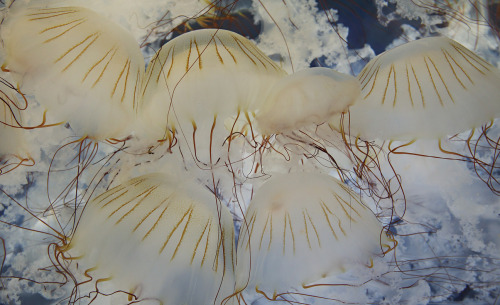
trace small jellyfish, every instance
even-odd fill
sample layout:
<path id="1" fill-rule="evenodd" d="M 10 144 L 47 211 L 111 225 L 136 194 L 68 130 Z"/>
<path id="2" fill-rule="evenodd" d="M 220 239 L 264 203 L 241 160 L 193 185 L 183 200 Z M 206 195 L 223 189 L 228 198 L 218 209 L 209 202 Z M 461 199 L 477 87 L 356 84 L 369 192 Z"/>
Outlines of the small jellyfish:
<path id="1" fill-rule="evenodd" d="M 139 104 L 138 95 L 144 72 L 144 59 L 137 43 L 129 33 L 117 25 L 90 10 L 79 7 L 38 7 L 17 5 L 8 10 L 1 28 L 1 35 L 5 57 L 2 67 L 11 72 L 23 92 L 34 95 L 40 104 L 48 110 L 48 115 L 56 120 L 69 122 L 77 136 L 88 137 L 98 140 L 128 136 L 127 128 L 135 117 Z"/>
<path id="2" fill-rule="evenodd" d="M 500 105 L 497 98 L 500 93 L 500 74 L 499 70 L 460 44 L 446 37 L 431 37 L 408 43 L 385 52 L 372 59 L 357 77 L 361 84 L 362 91 L 359 100 L 349 108 L 349 121 L 345 120 L 344 129 L 351 135 L 367 139 L 400 140 L 413 140 L 419 138 L 440 138 L 478 127 L 495 119 L 500 113 Z"/>
<path id="3" fill-rule="evenodd" d="M 232 140 L 232 134 L 237 132 L 242 135 L 250 133 L 249 129 L 243 130 L 235 130 L 236 122 L 241 121 L 251 129 L 256 104 L 264 98 L 274 83 L 286 74 L 283 70 L 246 38 L 230 31 L 213 29 L 205 29 L 186 33 L 170 41 L 161 48 L 148 65 L 141 97 L 143 99 L 142 118 L 147 129 L 147 135 L 157 140 L 167 140 L 172 144 L 174 138 L 188 146 L 188 151 L 200 165 L 215 165 L 224 152 L 228 153 L 228 146 L 223 146 Z"/>
<path id="4" fill-rule="evenodd" d="M 232 218 L 227 208 L 216 202 L 213 195 L 201 185 L 177 176 L 156 173 L 135 178 L 107 191 L 96 197 L 86 205 L 74 233 L 68 245 L 59 247 L 59 261 L 64 261 L 65 270 L 69 270 L 68 264 L 76 260 L 78 270 L 72 265 L 73 275 L 80 269 L 86 280 L 78 282 L 77 287 L 83 291 L 84 285 L 90 283 L 96 298 L 105 298 L 109 293 L 121 298 L 121 302 L 144 300 L 156 300 L 165 305 L 190 304 L 232 304 L 231 296 L 234 290 L 234 234 Z"/>
<path id="5" fill-rule="evenodd" d="M 318 67 L 299 71 L 281 79 L 272 89 L 257 112 L 256 117 L 261 132 L 267 135 L 276 134 L 299 129 L 312 124 L 319 125 L 329 121 L 333 115 L 346 111 L 348 106 L 352 105 L 360 94 L 360 86 L 355 77 L 326 68 Z"/>
<path id="6" fill-rule="evenodd" d="M 240 232 L 237 250 L 237 292 L 245 289 L 256 290 L 270 298 L 276 299 L 277 294 L 285 293 L 293 289 L 299 289 L 323 278 L 344 272 L 353 264 L 369 264 L 371 257 L 391 248 L 389 239 L 384 232 L 381 224 L 372 212 L 348 186 L 328 175 L 316 173 L 292 173 L 273 176 L 255 194 L 247 210 Z"/>

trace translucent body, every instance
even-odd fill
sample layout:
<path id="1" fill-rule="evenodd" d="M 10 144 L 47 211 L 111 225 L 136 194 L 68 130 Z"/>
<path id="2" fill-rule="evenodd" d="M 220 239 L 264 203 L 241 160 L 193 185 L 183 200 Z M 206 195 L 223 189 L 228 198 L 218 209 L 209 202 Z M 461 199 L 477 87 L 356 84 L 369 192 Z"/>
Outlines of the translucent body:
<path id="1" fill-rule="evenodd" d="M 237 289 L 259 289 L 269 294 L 285 292 L 336 273 L 341 273 L 352 263 L 368 263 L 371 255 L 381 252 L 381 240 L 385 242 L 381 225 L 373 214 L 347 186 L 334 178 L 326 175 L 313 173 L 294 173 L 273 177 L 256 192 L 247 210 L 244 223 L 241 228 L 237 251 Z"/>
<path id="2" fill-rule="evenodd" d="M 97 139 L 124 136 L 126 127 L 134 117 L 139 102 L 137 97 L 144 71 L 144 60 L 138 45 L 131 35 L 117 25 L 103 18 L 93 11 L 79 7 L 35 8 L 18 8 L 9 11 L 2 25 L 1 32 L 5 50 L 5 61 L 3 65 L 9 69 L 21 84 L 21 88 L 24 92 L 35 95 L 38 101 L 49 110 L 49 115 L 57 120 L 69 122 L 78 136 L 87 136 Z"/>
<path id="3" fill-rule="evenodd" d="M 266 135 L 295 130 L 310 124 L 321 124 L 329 120 L 333 115 L 345 111 L 358 97 L 360 93 L 360 88 L 359 84 L 355 78 L 349 75 L 343 74 L 327 68 L 312 68 L 303 70 L 283 78 L 273 87 L 271 91 L 260 108 L 256 118 L 259 124 L 259 128 Z"/>
<path id="4" fill-rule="evenodd" d="M 500 114 L 500 105 L 497 100 L 500 93 L 500 71 L 453 40 L 443 37 L 431 37 L 408 43 L 383 53 L 371 60 L 358 76 L 362 89 L 361 97 L 350 109 L 350 134 L 364 138 L 373 139 L 411 140 L 417 138 L 438 138 L 451 134 L 455 134 L 481 125 L 492 120 Z M 347 131 L 347 120 L 344 124 Z"/>
<path id="5" fill-rule="evenodd" d="M 158 139 L 167 139 L 169 132 L 183 133 L 182 141 L 186 140 L 193 154 L 200 149 L 204 151 L 196 155 L 206 163 L 210 163 L 207 151 L 211 147 L 214 152 L 219 150 L 230 133 L 226 126 L 231 127 L 236 117 L 248 122 L 256 103 L 262 99 L 277 80 L 285 75 L 284 71 L 247 39 L 235 33 L 223 30 L 207 29 L 186 33 L 170 41 L 160 49 L 150 63 L 147 70 L 142 95 L 144 100 L 143 117 L 148 135 Z M 230 124 L 225 121 L 231 119 Z"/>
<path id="6" fill-rule="evenodd" d="M 93 279 L 98 281 L 109 280 L 115 290 L 100 292 L 107 293 L 119 290 L 132 293 L 140 299 L 157 299 L 165 305 L 192 304 L 218 304 L 233 293 L 234 285 L 234 235 L 232 217 L 225 206 L 216 206 L 214 196 L 202 186 L 183 179 L 178 175 L 151 174 L 133 179 L 102 194 L 87 204 L 75 234 L 67 250 Z"/>

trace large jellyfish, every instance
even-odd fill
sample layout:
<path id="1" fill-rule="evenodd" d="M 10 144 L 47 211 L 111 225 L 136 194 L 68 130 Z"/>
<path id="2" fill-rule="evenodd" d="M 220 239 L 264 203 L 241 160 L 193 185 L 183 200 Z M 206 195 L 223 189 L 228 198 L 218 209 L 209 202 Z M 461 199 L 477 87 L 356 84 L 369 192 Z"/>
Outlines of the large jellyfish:
<path id="1" fill-rule="evenodd" d="M 130 34 L 117 25 L 103 18 L 96 12 L 80 7 L 52 7 L 15 5 L 7 10 L 7 16 L 2 25 L 1 34 L 5 55 L 3 69 L 8 69 L 19 83 L 23 92 L 36 95 L 38 102 L 48 109 L 55 120 L 69 122 L 77 136 L 94 138 L 98 140 L 128 136 L 126 131 L 134 118 L 139 104 L 138 96 L 144 70 L 144 59 L 137 44 Z"/>
<path id="2" fill-rule="evenodd" d="M 460 44 L 446 37 L 432 37 L 418 40 L 392 49 L 372 59 L 357 77 L 362 87 L 361 97 L 349 108 L 349 114 L 340 122 L 342 131 L 358 139 L 372 141 L 377 139 L 391 141 L 388 148 L 391 153 L 400 154 L 417 154 L 428 157 L 454 159 L 473 164 L 477 174 L 494 192 L 498 192 L 498 180 L 491 175 L 497 169 L 495 153 L 491 159 L 481 157 L 481 147 L 488 147 L 490 151 L 496 151 L 498 142 L 490 130 L 495 119 L 499 116 L 500 108 L 497 98 L 499 94 L 500 71 L 495 67 Z M 404 151 L 412 142 L 419 139 L 438 139 L 439 152 L 421 152 Z M 458 149 L 451 145 L 446 146 L 442 142 L 448 142 L 461 132 L 469 132 L 462 141 L 466 145 L 466 149 Z M 406 142 L 391 146 L 393 140 Z"/>
<path id="3" fill-rule="evenodd" d="M 76 276 L 77 268 L 85 280 L 78 282 L 71 300 L 80 299 L 79 286 L 89 285 L 95 287 L 90 299 L 102 300 L 115 291 L 121 291 L 115 297 L 122 302 L 137 300 L 154 300 L 164 304 L 203 304 L 207 302 L 215 304 L 231 304 L 229 300 L 234 290 L 234 233 L 231 215 L 225 206 L 218 204 L 208 190 L 193 182 L 172 174 L 154 174 L 138 177 L 109 190 L 96 197 L 86 205 L 73 236 L 68 237 L 69 244 L 57 246 L 55 257 L 61 265 L 61 270 L 68 272 L 68 276 Z"/>
<path id="4" fill-rule="evenodd" d="M 50 152 L 53 161 L 48 173 L 48 183 L 57 179 L 50 173 L 63 171 L 72 172 L 73 176 L 64 187 L 56 187 L 48 186 L 51 201 L 66 197 L 71 189 L 77 188 L 78 181 L 97 155 L 98 151 L 99 141 L 108 140 L 112 144 L 128 138 L 132 133 L 139 102 L 138 96 L 145 68 L 143 56 L 134 38 L 120 26 L 108 20 L 92 10 L 75 6 L 55 6 L 51 1 L 42 2 L 22 3 L 14 2 L 2 11 L 4 15 L 1 29 L 2 49 L 4 56 L 2 63 L 3 69 L 9 72 L 22 93 L 33 96 L 24 112 L 35 116 L 34 108 L 39 104 L 44 111 L 41 125 L 28 128 L 47 127 L 67 123 L 61 127 L 72 131 L 67 138 L 59 140 L 58 148 Z"/>
<path id="5" fill-rule="evenodd" d="M 184 155 L 193 157 L 201 168 L 210 168 L 227 158 L 233 134 L 240 133 L 244 135 L 251 133 L 251 126 L 257 103 L 264 98 L 270 89 L 285 73 L 279 66 L 264 54 L 251 42 L 238 34 L 224 30 L 206 29 L 191 32 L 180 36 L 170 41 L 161 48 L 149 63 L 141 94 L 143 101 L 141 120 L 144 120 L 145 132 L 139 132 L 146 137 L 158 140 L 168 140 L 171 146 L 174 137 L 178 139 L 180 148 L 184 147 Z M 247 127 L 243 129 L 237 127 L 242 125 Z"/>
<path id="6" fill-rule="evenodd" d="M 237 253 L 237 290 L 250 289 L 266 295 L 268 298 L 277 299 L 277 295 L 285 293 L 293 289 L 305 287 L 319 280 L 348 270 L 354 264 L 369 266 L 371 258 L 391 249 L 392 245 L 381 224 L 369 208 L 365 206 L 353 191 L 339 180 L 325 174 L 299 173 L 291 173 L 284 175 L 275 175 L 261 187 L 257 191 L 246 212 L 245 220 L 240 230 Z"/>
<path id="7" fill-rule="evenodd" d="M 496 97 L 500 94 L 500 71 L 489 63 L 458 43 L 446 37 L 432 37 L 418 40 L 392 49 L 371 60 L 357 77 L 361 84 L 362 90 L 360 99 L 349 109 L 349 121 L 345 123 L 350 134 L 366 139 L 409 140 L 420 138 L 438 138 L 472 129 L 492 121 L 500 115 L 500 105 Z"/>

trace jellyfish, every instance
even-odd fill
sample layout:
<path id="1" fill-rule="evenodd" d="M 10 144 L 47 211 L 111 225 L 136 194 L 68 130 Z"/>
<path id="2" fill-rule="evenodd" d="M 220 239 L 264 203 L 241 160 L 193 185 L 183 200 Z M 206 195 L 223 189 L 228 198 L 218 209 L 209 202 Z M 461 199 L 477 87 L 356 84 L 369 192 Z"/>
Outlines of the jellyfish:
<path id="1" fill-rule="evenodd" d="M 495 193 L 499 183 L 490 175 L 496 168 L 496 157 L 491 160 L 482 160 L 477 151 L 483 146 L 489 147 L 492 151 L 496 150 L 496 139 L 488 133 L 494 121 L 500 114 L 500 107 L 496 98 L 499 93 L 500 71 L 489 63 L 458 43 L 446 37 L 430 37 L 408 43 L 381 54 L 371 60 L 357 77 L 361 84 L 362 90 L 360 98 L 349 108 L 349 113 L 343 121 L 342 131 L 356 138 L 371 141 L 377 139 L 390 141 L 388 149 L 390 153 L 401 154 L 407 153 L 403 149 L 418 139 L 438 139 L 440 155 L 431 156 L 472 162 L 478 175 Z M 451 136 L 470 130 L 464 141 L 467 149 L 464 153 L 444 146 L 442 142 Z M 406 141 L 396 147 L 391 146 L 392 141 Z M 486 172 L 487 179 L 480 177 Z M 475 129 L 480 130 L 475 136 Z"/>
<path id="2" fill-rule="evenodd" d="M 237 251 L 237 292 L 244 289 L 255 290 L 271 299 L 276 299 L 278 294 L 282 294 L 294 289 L 304 288 L 320 279 L 344 272 L 354 264 L 369 264 L 371 257 L 378 255 L 392 248 L 391 242 L 374 214 L 346 184 L 328 175 L 317 173 L 296 172 L 282 175 L 273 175 L 255 194 L 247 210 L 244 222 L 240 230 Z"/>
<path id="3" fill-rule="evenodd" d="M 68 239 L 68 243 L 57 248 L 59 252 L 56 256 L 61 262 L 62 270 L 78 269 L 85 279 L 76 284 L 76 289 L 89 283 L 95 287 L 95 298 L 103 298 L 112 293 L 118 294 L 120 302 L 144 300 L 155 300 L 163 304 L 231 304 L 230 297 L 234 289 L 234 233 L 231 215 L 226 207 L 215 201 L 213 195 L 197 183 L 184 179 L 179 175 L 154 173 L 132 179 L 99 195 L 86 205 L 75 232 Z M 74 293 L 73 300 L 77 300 L 79 295 Z"/>
<path id="4" fill-rule="evenodd" d="M 230 143 L 234 140 L 232 134 L 245 136 L 253 133 L 252 124 L 256 105 L 266 94 L 277 80 L 284 76 L 285 72 L 251 42 L 238 34 L 229 31 L 216 29 L 205 29 L 190 32 L 175 38 L 163 46 L 152 59 L 148 66 L 141 95 L 144 102 L 141 109 L 148 136 L 158 140 L 167 140 L 171 145 L 175 137 L 181 146 L 187 146 L 182 154 L 192 157 L 201 168 L 209 168 L 219 163 L 220 159 L 227 160 Z"/>
<path id="5" fill-rule="evenodd" d="M 281 79 L 271 90 L 259 107 L 256 119 L 262 133 L 267 135 L 276 134 L 298 129 L 313 124 L 319 125 L 329 121 L 333 115 L 346 111 L 348 107 L 354 103 L 360 93 L 360 85 L 353 76 L 337 72 L 329 68 L 317 67 L 299 71 Z"/>
<path id="6" fill-rule="evenodd" d="M 125 137 L 130 133 L 129 127 L 139 106 L 138 94 L 144 71 L 144 59 L 137 43 L 130 34 L 120 27 L 102 17 L 97 13 L 81 7 L 43 7 L 15 5 L 8 10 L 1 28 L 1 34 L 5 56 L 2 67 L 11 72 L 23 92 L 35 95 L 39 103 L 48 110 L 48 114 L 55 120 L 69 122 L 76 135 L 82 137 L 89 137 L 96 140 Z"/>
<path id="7" fill-rule="evenodd" d="M 313 167 L 318 164 L 306 159 L 314 159 L 315 150 L 323 146 L 322 138 L 314 135 L 318 128 L 323 129 L 322 125 L 328 125 L 332 118 L 346 111 L 356 100 L 360 93 L 360 86 L 355 77 L 324 67 L 313 67 L 292 73 L 280 79 L 261 102 L 257 108 L 255 117 L 256 121 L 256 128 L 263 137 L 262 146 L 267 148 L 261 154 L 266 156 L 261 158 L 261 162 L 274 162 L 279 161 L 280 155 L 285 157 L 287 168 L 299 164 Z M 343 142 L 338 137 L 336 148 L 330 151 L 339 159 L 345 155 Z M 302 158 L 303 154 L 310 157 Z M 334 161 L 338 166 L 339 161 Z M 272 156 L 277 154 L 277 158 Z M 315 166 L 319 168 L 323 166 Z"/>
<path id="8" fill-rule="evenodd" d="M 361 97 L 349 110 L 349 131 L 352 135 L 371 139 L 376 138 L 394 140 L 412 140 L 418 138 L 438 138 L 472 129 L 495 119 L 500 113 L 500 107 L 495 96 L 499 95 L 500 72 L 496 68 L 458 43 L 446 37 L 430 37 L 411 42 L 395 48 L 380 55 L 370 61 L 358 76 L 362 89 Z"/>
<path id="9" fill-rule="evenodd" d="M 140 102 L 138 96 L 145 68 L 143 55 L 135 39 L 124 29 L 93 11 L 82 7 L 73 6 L 59 7 L 46 2 L 26 5 L 15 3 L 5 10 L 5 17 L 1 26 L 2 50 L 5 55 L 2 68 L 10 73 L 22 92 L 33 96 L 25 112 L 32 114 L 34 104 L 38 103 L 42 109 L 46 109 L 48 122 L 37 127 L 48 127 L 56 125 L 60 133 L 67 129 L 73 132 L 51 152 L 52 161 L 47 174 L 48 196 L 54 202 L 67 198 L 70 192 L 78 188 L 79 181 L 97 156 L 103 152 L 99 148 L 99 142 L 104 142 L 107 146 L 122 143 L 132 135 L 135 121 Z M 52 181 L 57 179 L 52 173 L 62 171 L 71 172 L 73 177 L 67 180 L 68 184 L 62 187 L 53 187 Z M 116 148 L 106 148 L 112 155 Z"/>

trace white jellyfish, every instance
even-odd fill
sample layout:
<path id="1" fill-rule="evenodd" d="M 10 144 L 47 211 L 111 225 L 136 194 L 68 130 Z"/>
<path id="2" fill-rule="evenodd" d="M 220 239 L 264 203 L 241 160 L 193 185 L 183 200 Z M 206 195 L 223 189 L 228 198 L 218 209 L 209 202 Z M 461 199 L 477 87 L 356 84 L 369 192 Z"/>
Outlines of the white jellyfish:
<path id="1" fill-rule="evenodd" d="M 77 136 L 87 136 L 97 140 L 128 136 L 127 128 L 135 117 L 135 113 L 139 106 L 138 95 L 144 71 L 144 59 L 137 43 L 130 34 L 120 27 L 90 10 L 79 7 L 25 7 L 15 4 L 7 13 L 1 28 L 1 35 L 5 57 L 3 68 L 8 69 L 19 83 L 22 91 L 30 94 L 34 94 L 42 106 L 49 110 L 48 114 L 56 120 L 69 122 Z"/>
<path id="2" fill-rule="evenodd" d="M 175 136 L 182 146 L 187 144 L 186 154 L 190 154 L 202 165 L 215 165 L 221 156 L 228 153 L 228 144 L 232 139 L 232 133 L 250 134 L 256 104 L 263 98 L 277 80 L 286 74 L 283 70 L 246 38 L 230 31 L 213 29 L 205 29 L 184 34 L 170 41 L 161 48 L 150 62 L 144 79 L 142 117 L 147 128 L 147 136 L 158 140 L 162 139 L 171 141 Z M 247 129 L 235 128 L 237 121 L 243 122 Z"/>
<path id="3" fill-rule="evenodd" d="M 87 281 L 93 287 L 96 298 L 103 298 L 112 293 L 117 294 L 123 302 L 135 300 L 156 300 L 165 305 L 172 304 L 231 304 L 231 296 L 234 290 L 234 234 L 232 218 L 226 206 L 216 203 L 213 195 L 202 186 L 178 175 L 157 173 L 138 177 L 109 190 L 96 197 L 86 205 L 75 232 L 68 245 L 60 247 L 60 260 L 64 261 L 65 271 L 72 261 L 77 261 L 77 267 L 86 278 L 77 284 L 81 289 Z M 75 273 L 75 265 L 71 265 Z"/>
<path id="4" fill-rule="evenodd" d="M 411 42 L 382 53 L 370 61 L 357 77 L 361 85 L 361 94 L 343 118 L 336 116 L 331 125 L 344 135 L 348 146 L 354 147 L 353 151 L 359 161 L 364 162 L 359 167 L 366 168 L 364 160 L 379 158 L 358 148 L 360 142 L 377 140 L 388 141 L 387 151 L 392 154 L 413 154 L 411 145 L 416 140 L 437 140 L 436 147 L 440 151 L 427 150 L 416 152 L 420 156 L 451 159 L 469 162 L 475 169 L 477 174 L 490 188 L 493 192 L 498 193 L 498 181 L 491 176 L 496 169 L 496 157 L 490 160 L 482 158 L 476 148 L 487 147 L 491 152 L 496 150 L 496 139 L 488 134 L 494 119 L 500 116 L 500 105 L 497 98 L 500 93 L 500 71 L 489 63 L 458 43 L 446 37 L 430 37 Z M 466 131 L 470 132 L 465 138 L 457 137 L 458 148 L 448 139 Z M 395 145 L 392 141 L 407 141 Z"/>
<path id="5" fill-rule="evenodd" d="M 361 84 L 362 91 L 359 100 L 349 108 L 349 120 L 344 120 L 344 129 L 350 134 L 364 139 L 409 140 L 420 138 L 439 138 L 478 127 L 492 120 L 500 115 L 500 104 L 497 99 L 500 94 L 500 71 L 496 68 L 458 43 L 446 37 L 430 37 L 411 42 L 385 52 L 372 59 L 357 77 Z"/>
<path id="6" fill-rule="evenodd" d="M 360 85 L 354 77 L 346 74 L 340 73 L 328 68 L 310 68 L 305 70 L 299 71 L 281 79 L 272 89 L 261 104 L 256 117 L 261 132 L 267 135 L 280 133 L 299 129 L 312 124 L 320 125 L 331 120 L 332 116 L 346 111 L 348 106 L 352 105 L 360 94 Z"/>
<path id="7" fill-rule="evenodd" d="M 391 248 L 389 239 L 382 228 L 381 224 L 372 212 L 349 187 L 333 177 L 317 173 L 292 173 L 283 175 L 275 175 L 260 188 L 256 192 L 248 208 L 240 233 L 237 250 L 237 292 L 246 289 L 255 290 L 275 299 L 277 294 L 300 288 L 323 278 L 344 272 L 353 264 L 370 264 L 370 258 Z"/>

